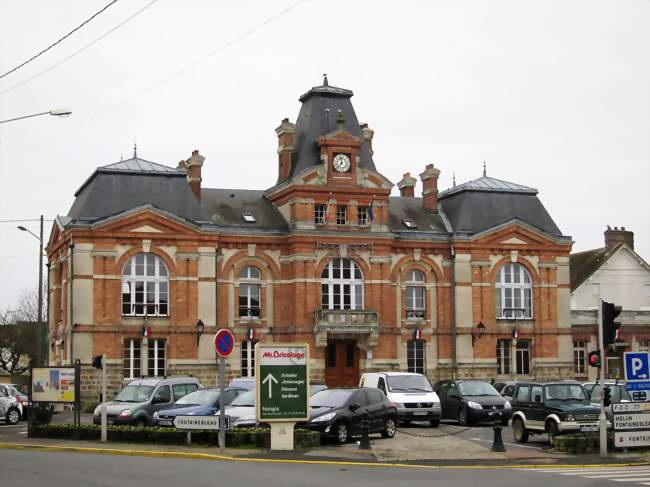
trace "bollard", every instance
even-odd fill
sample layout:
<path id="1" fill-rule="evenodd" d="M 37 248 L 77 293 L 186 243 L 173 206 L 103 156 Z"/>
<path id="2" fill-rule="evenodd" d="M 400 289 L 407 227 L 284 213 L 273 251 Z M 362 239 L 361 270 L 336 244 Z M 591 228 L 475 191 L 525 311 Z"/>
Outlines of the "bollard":
<path id="1" fill-rule="evenodd" d="M 361 422 L 361 439 L 359 443 L 359 449 L 370 450 L 371 448 L 369 437 L 369 422 L 366 414 Z"/>
<path id="2" fill-rule="evenodd" d="M 501 432 L 502 428 L 498 426 L 493 427 L 494 434 L 493 439 L 493 443 L 490 451 L 497 452 L 505 452 L 506 450 L 503 441 Z"/>

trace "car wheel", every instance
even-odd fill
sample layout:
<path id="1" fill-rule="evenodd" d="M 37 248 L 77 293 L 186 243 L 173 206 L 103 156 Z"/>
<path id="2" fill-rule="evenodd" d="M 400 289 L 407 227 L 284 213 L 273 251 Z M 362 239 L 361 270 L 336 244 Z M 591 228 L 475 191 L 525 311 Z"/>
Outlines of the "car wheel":
<path id="1" fill-rule="evenodd" d="M 556 422 L 551 420 L 547 423 L 547 427 L 546 430 L 548 434 L 549 440 L 549 444 L 550 446 L 554 446 L 555 439 L 559 434 L 559 430 L 558 426 Z"/>
<path id="2" fill-rule="evenodd" d="M 6 423 L 12 425 L 13 425 L 17 424 L 20 420 L 20 415 L 21 417 L 19 410 L 16 408 L 10 408 L 7 413 L 6 416 Z"/>
<path id="3" fill-rule="evenodd" d="M 513 434 L 514 438 L 517 443 L 527 443 L 529 436 L 529 432 L 525 427 L 523 421 L 519 418 L 515 418 L 512 422 Z"/>
<path id="4" fill-rule="evenodd" d="M 396 430 L 396 420 L 392 417 L 390 417 L 385 420 L 384 424 L 384 428 L 381 433 L 382 438 L 392 438 L 395 436 Z"/>
<path id="5" fill-rule="evenodd" d="M 439 427 L 440 423 L 440 419 L 434 419 L 430 421 L 430 424 L 432 428 L 436 428 Z"/>
<path id="6" fill-rule="evenodd" d="M 344 444 L 348 441 L 349 437 L 349 431 L 348 426 L 345 422 L 341 421 L 335 425 L 335 438 L 338 444 Z"/>
<path id="7" fill-rule="evenodd" d="M 460 425 L 469 427 L 470 425 L 470 421 L 467 414 L 466 408 L 462 408 L 460 412 L 459 411 L 458 420 Z"/>

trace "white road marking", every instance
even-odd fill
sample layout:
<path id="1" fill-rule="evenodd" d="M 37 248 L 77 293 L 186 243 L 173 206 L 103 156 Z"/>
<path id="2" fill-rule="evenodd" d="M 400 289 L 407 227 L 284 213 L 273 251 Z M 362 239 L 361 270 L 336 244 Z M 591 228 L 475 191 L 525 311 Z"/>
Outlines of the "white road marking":
<path id="1" fill-rule="evenodd" d="M 537 447 L 518 444 L 504 443 L 504 445 L 514 446 L 516 447 L 534 449 L 539 450 L 543 448 L 541 447 Z M 492 440 L 488 440 L 479 438 L 467 438 L 470 440 L 480 441 L 482 442 L 493 443 Z"/>
<path id="2" fill-rule="evenodd" d="M 650 467 L 642 466 L 636 467 L 584 467 L 561 469 L 543 468 L 545 469 L 523 469 L 521 470 L 534 471 L 540 473 L 553 474 L 599 480 L 607 480 L 619 482 L 634 482 L 643 485 L 650 485 Z"/>

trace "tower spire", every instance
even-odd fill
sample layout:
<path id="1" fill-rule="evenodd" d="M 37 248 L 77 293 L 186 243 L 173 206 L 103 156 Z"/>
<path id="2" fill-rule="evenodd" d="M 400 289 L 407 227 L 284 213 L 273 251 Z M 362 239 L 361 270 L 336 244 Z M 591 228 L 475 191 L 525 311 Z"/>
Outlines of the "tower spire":
<path id="1" fill-rule="evenodd" d="M 138 143 L 134 142 L 134 148 L 133 157 L 134 159 L 137 158 L 137 144 Z"/>
<path id="2" fill-rule="evenodd" d="M 456 185 L 456 183 L 455 172 L 453 172 L 452 183 L 454 188 Z"/>
<path id="3" fill-rule="evenodd" d="M 486 177 L 486 163 L 487 162 L 483 161 L 483 177 Z"/>
<path id="4" fill-rule="evenodd" d="M 329 86 L 328 81 L 327 74 L 325 74 L 327 73 L 323 74 L 323 86 Z"/>

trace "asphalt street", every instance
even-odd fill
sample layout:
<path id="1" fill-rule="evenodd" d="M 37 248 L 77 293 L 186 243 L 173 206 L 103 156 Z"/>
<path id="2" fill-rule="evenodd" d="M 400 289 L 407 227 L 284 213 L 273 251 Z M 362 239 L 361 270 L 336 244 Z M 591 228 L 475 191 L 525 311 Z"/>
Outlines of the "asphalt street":
<path id="1" fill-rule="evenodd" d="M 650 485 L 650 469 L 642 467 L 631 467 L 615 470 L 590 469 L 550 470 L 478 468 L 394 467 L 376 466 L 372 467 L 340 464 L 332 465 L 246 461 L 213 461 L 186 459 L 138 457 L 72 453 L 24 451 L 6 449 L 0 451 L 0 475 L 3 485 L 28 485 L 32 487 L 48 487 L 137 485 L 141 487 L 153 487 L 185 485 L 200 486 L 255 486 L 274 487 L 347 485 L 357 487 L 399 486 L 422 487 L 436 485 L 448 487 L 464 487 L 472 485 L 507 487 L 547 487 L 550 481 L 556 486 L 591 487 L 618 485 Z"/>

